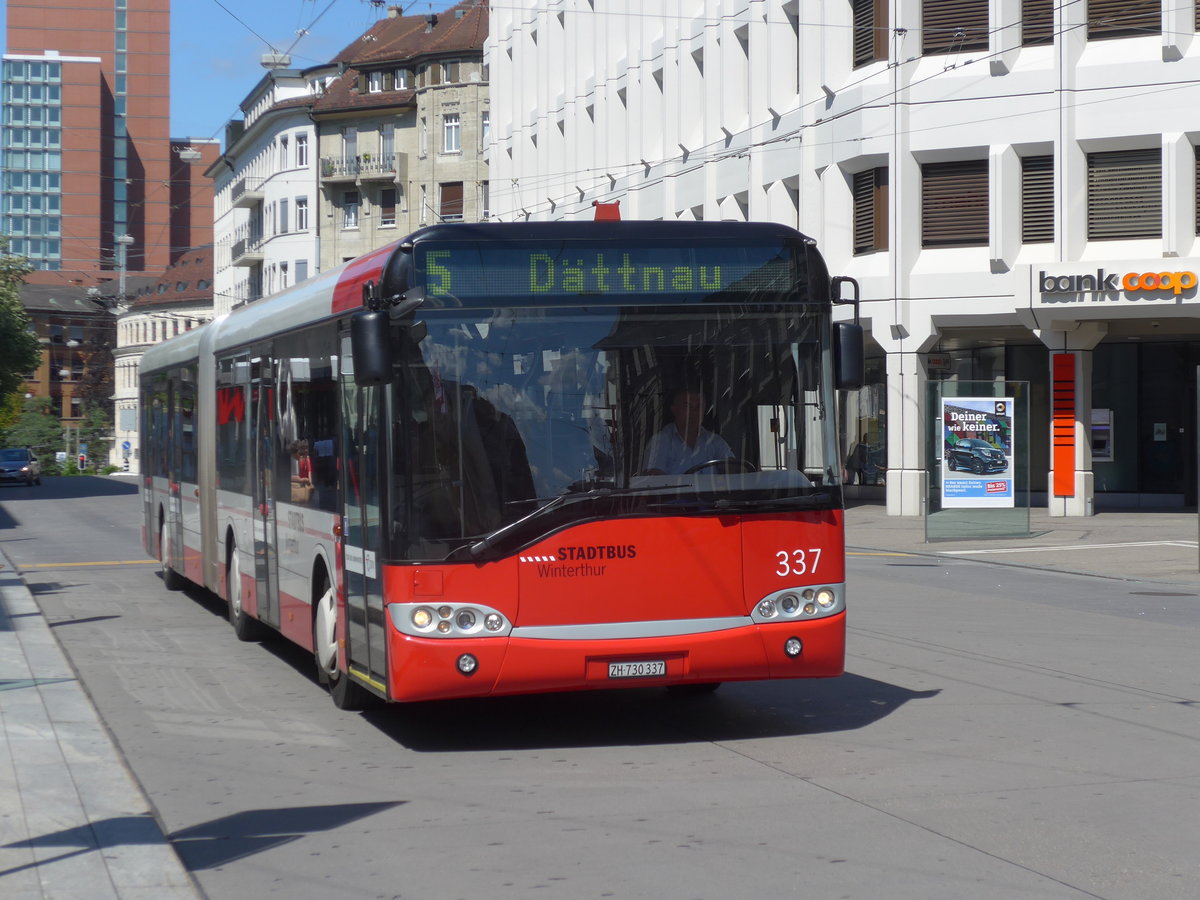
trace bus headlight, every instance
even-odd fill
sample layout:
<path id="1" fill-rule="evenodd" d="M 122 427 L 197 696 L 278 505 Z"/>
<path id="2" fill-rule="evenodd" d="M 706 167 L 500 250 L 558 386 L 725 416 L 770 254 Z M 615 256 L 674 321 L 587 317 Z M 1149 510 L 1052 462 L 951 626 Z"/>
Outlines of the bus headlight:
<path id="1" fill-rule="evenodd" d="M 450 603 L 441 604 L 436 607 L 420 604 L 393 603 L 388 605 L 388 613 L 394 628 L 402 634 L 424 638 L 459 638 L 500 637 L 506 636 L 512 631 L 512 624 L 504 614 L 497 610 L 475 603 L 468 604 Z"/>
<path id="2" fill-rule="evenodd" d="M 760 623 L 787 621 L 799 621 L 828 617 L 844 611 L 844 585 L 839 583 L 809 587 L 791 587 L 780 589 L 760 598 L 751 609 L 751 620 Z"/>

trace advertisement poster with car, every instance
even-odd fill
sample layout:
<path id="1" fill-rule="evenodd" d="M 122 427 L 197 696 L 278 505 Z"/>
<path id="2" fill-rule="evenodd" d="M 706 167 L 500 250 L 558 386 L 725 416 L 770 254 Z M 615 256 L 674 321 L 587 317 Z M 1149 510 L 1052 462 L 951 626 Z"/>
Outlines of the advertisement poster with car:
<path id="1" fill-rule="evenodd" d="M 943 458 L 942 463 L 942 508 L 956 508 L 1015 507 L 1014 444 L 1014 398 L 972 398 L 956 397 L 942 399 Z"/>

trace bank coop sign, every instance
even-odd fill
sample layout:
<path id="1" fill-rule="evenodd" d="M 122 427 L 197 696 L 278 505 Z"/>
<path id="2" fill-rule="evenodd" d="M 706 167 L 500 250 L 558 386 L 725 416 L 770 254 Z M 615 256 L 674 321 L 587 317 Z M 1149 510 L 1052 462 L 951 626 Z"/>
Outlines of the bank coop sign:
<path id="1" fill-rule="evenodd" d="M 1075 294 L 1093 292 L 1112 292 L 1123 291 L 1130 294 L 1170 292 L 1177 296 L 1196 287 L 1199 281 L 1194 271 L 1109 273 L 1102 268 L 1091 274 L 1049 275 L 1044 271 L 1040 271 L 1038 281 L 1040 294 Z"/>

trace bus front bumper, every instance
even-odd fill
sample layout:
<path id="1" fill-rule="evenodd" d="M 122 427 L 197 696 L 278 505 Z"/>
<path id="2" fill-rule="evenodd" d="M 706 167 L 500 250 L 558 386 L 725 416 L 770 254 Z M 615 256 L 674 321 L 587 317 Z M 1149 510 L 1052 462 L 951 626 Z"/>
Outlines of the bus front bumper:
<path id="1" fill-rule="evenodd" d="M 521 636 L 519 628 L 506 637 L 448 639 L 413 637 L 390 628 L 390 700 L 409 701 L 598 689 L 661 686 L 772 679 L 834 677 L 843 674 L 845 650 L 845 612 L 828 617 L 799 622 L 742 625 L 735 628 L 677 636 L 577 640 Z"/>

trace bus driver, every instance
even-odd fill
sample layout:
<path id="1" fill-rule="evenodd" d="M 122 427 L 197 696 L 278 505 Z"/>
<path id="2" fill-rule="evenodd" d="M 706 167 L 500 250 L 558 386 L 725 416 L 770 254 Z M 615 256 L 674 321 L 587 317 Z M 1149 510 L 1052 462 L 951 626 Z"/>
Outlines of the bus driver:
<path id="1" fill-rule="evenodd" d="M 674 418 L 650 440 L 644 457 L 643 474 L 657 475 L 686 473 L 689 469 L 714 460 L 724 460 L 734 457 L 731 448 L 720 436 L 704 428 L 701 423 L 705 406 L 703 393 L 697 386 L 680 387 L 673 393 L 670 408 Z"/>

